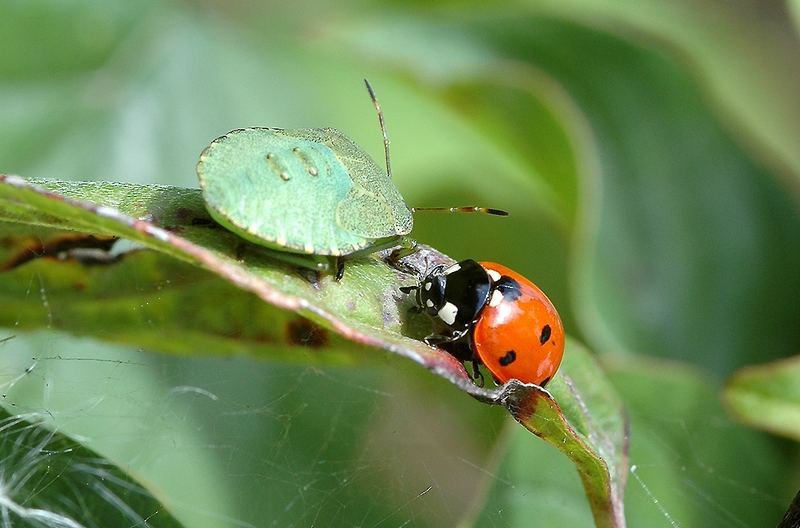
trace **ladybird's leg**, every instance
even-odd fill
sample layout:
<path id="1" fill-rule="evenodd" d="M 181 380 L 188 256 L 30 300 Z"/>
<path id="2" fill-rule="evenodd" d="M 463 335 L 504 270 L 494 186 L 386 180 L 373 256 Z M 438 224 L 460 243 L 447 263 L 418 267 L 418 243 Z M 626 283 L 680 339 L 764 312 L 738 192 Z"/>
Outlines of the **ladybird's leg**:
<path id="1" fill-rule="evenodd" d="M 403 293 L 407 295 L 411 295 L 419 291 L 419 286 L 415 285 L 411 286 L 402 286 L 398 289 Z M 409 312 L 414 313 L 420 313 L 424 311 L 423 307 L 419 303 L 419 299 L 415 294 L 415 299 L 416 303 L 410 308 L 409 307 Z"/>
<path id="2" fill-rule="evenodd" d="M 440 346 L 442 348 L 462 363 L 462 365 L 471 360 L 473 356 L 472 350 L 464 339 L 460 339 L 449 343 L 445 343 Z"/>
<path id="3" fill-rule="evenodd" d="M 452 336 L 452 340 L 454 341 L 460 339 L 466 335 L 469 331 L 470 330 L 470 326 L 466 326 L 465 328 L 459 330 L 453 331 Z"/>
<path id="4" fill-rule="evenodd" d="M 438 334 L 432 334 L 426 337 L 424 341 L 431 346 L 437 346 L 448 343 L 456 341 L 460 339 L 466 335 L 469 331 L 469 327 L 455 331 L 453 331 L 450 335 Z"/>
<path id="5" fill-rule="evenodd" d="M 479 361 L 473 358 L 471 361 L 472 369 L 472 378 L 480 388 L 484 387 L 485 382 L 483 374 L 479 371 Z"/>
<path id="6" fill-rule="evenodd" d="M 441 345 L 448 343 L 453 342 L 456 338 L 447 335 L 439 334 L 432 334 L 427 336 L 422 340 L 428 345 L 434 347 L 438 347 Z"/>
<path id="7" fill-rule="evenodd" d="M 425 310 L 420 304 L 419 296 L 418 295 L 419 289 L 419 285 L 414 285 L 410 286 L 402 286 L 398 288 L 402 293 L 407 295 L 411 295 L 416 293 L 415 297 L 415 303 L 408 311 L 415 314 L 421 313 Z"/>

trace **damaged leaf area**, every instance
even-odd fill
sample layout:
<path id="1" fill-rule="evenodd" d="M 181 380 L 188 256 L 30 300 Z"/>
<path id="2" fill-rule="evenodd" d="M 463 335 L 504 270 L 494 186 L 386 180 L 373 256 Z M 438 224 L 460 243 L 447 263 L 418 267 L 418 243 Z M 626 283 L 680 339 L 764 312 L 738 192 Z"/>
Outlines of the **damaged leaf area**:
<path id="1" fill-rule="evenodd" d="M 568 341 L 563 367 L 546 390 L 514 380 L 492 391 L 473 384 L 462 365 L 446 352 L 426 346 L 420 339 L 432 330 L 426 316 L 411 312 L 413 300 L 398 289 L 416 282 L 418 276 L 400 271 L 384 262 L 384 253 L 347 260 L 343 281 L 337 282 L 329 275 L 308 274 L 278 260 L 268 252 L 231 234 L 209 219 L 199 190 L 163 186 L 92 182 L 27 181 L 16 176 L 0 175 L 0 325 L 25 330 L 47 328 L 186 355 L 246 355 L 289 361 L 346 363 L 380 358 L 366 347 L 380 348 L 416 362 L 482 402 L 505 406 L 519 423 L 570 457 L 581 477 L 597 526 L 624 527 L 622 497 L 627 471 L 627 420 L 619 400 L 590 354 L 573 341 Z M 452 262 L 444 255 L 422 245 L 417 253 L 403 259 L 404 268 L 418 273 L 434 264 Z M 33 292 L 46 291 L 47 303 Z"/>

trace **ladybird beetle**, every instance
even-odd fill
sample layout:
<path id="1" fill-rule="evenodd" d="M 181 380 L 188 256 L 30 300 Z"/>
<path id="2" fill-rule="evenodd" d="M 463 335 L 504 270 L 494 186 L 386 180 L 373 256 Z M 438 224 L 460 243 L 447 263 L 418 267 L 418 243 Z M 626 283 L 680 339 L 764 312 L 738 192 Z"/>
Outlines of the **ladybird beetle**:
<path id="1" fill-rule="evenodd" d="M 444 333 L 428 335 L 424 341 L 431 346 L 440 346 L 462 361 L 473 361 L 473 379 L 482 378 L 477 369 L 478 363 L 483 363 L 498 383 L 504 383 L 513 378 L 542 386 L 548 383 L 561 363 L 565 341 L 565 334 L 559 314 L 547 296 L 533 282 L 501 264 L 464 260 L 449 267 L 437 266 L 423 277 L 419 285 L 400 288 L 407 295 L 415 291 L 416 308 L 442 323 L 446 329 Z"/>

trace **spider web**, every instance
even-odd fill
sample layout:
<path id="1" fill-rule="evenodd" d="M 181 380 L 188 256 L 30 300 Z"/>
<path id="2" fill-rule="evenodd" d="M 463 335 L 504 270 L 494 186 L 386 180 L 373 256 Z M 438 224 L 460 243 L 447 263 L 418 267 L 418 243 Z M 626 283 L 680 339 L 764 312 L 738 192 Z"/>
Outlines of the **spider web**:
<path id="1" fill-rule="evenodd" d="M 396 382 L 383 367 L 339 369 L 235 359 L 182 358 L 105 344 L 52 331 L 23 334 L 12 330 L 2 347 L 0 390 L 4 407 L 18 420 L 31 420 L 48 430 L 67 435 L 115 463 L 156 494 L 187 527 L 329 526 L 430 526 L 454 524 L 479 479 L 491 433 L 481 433 L 453 451 L 448 445 L 470 430 L 455 417 L 445 417 L 447 404 L 443 401 L 434 417 L 415 414 L 427 405 L 410 387 Z M 80 516 L 35 518 L 23 509 L 27 499 L 6 486 L 0 506 L 2 526 L 17 526 L 20 519 L 38 526 L 89 526 Z M 56 317 L 45 287 L 33 280 L 28 295 L 38 296 L 49 321 Z M 2 460 L 0 475 L 19 474 L 19 456 Z M 482 409 L 477 413 L 497 422 L 498 409 Z M 415 368 L 402 364 L 392 369 L 412 376 Z M 416 398 L 415 410 L 409 411 L 400 404 Z M 34 486 L 37 494 L 46 493 L 47 485 Z M 444 387 L 450 398 L 458 395 L 451 387 Z M 86 515 L 91 511 L 93 498 L 86 500 Z M 135 526 L 149 526 L 143 516 Z"/>
<path id="2" fill-rule="evenodd" d="M 88 492 L 82 508 L 65 517 L 56 499 L 50 512 L 32 514 L 29 497 L 8 484 L 35 477 L 49 459 L 35 456 L 56 432 L 90 448 L 136 478 L 140 484 L 125 484 L 143 494 L 149 489 L 186 527 L 340 526 L 399 527 L 467 525 L 494 526 L 561 525 L 589 526 L 593 523 L 576 472 L 561 455 L 511 422 L 502 410 L 479 405 L 441 381 L 400 360 L 387 357 L 385 366 L 333 368 L 254 361 L 242 358 L 212 359 L 184 358 L 100 343 L 51 331 L 23 334 L 12 329 L 0 346 L 0 389 L 4 408 L 14 416 L 2 424 L 6 431 L 23 422 L 33 441 L 20 443 L 17 455 L 0 460 L 0 526 L 89 527 L 98 492 Z M 714 454 L 718 438 L 763 450 L 771 441 L 718 417 L 712 420 L 713 438 L 706 436 L 709 425 L 678 404 L 653 416 L 645 406 L 631 409 L 634 437 L 626 507 L 630 526 L 759 526 L 765 518 L 777 521 L 788 500 L 769 470 L 782 464 L 778 447 L 771 450 L 775 458 L 760 461 L 761 471 Z M 49 321 L 58 316 L 43 285 L 33 280 L 28 294 L 38 296 Z M 101 477 L 105 462 L 94 462 L 75 469 Z M 145 515 L 130 513 L 131 526 L 151 526 Z M 46 494 L 48 482 L 33 485 L 34 494 Z M 118 500 L 114 506 L 123 512 L 134 506 Z M 767 513 L 748 517 L 753 510 Z"/>

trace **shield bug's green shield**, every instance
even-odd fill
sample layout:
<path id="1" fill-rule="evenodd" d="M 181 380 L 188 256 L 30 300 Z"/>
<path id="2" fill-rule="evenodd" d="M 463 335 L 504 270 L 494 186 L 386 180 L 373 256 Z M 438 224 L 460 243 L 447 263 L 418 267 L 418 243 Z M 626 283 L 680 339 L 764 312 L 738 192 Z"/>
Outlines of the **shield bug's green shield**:
<path id="1" fill-rule="evenodd" d="M 331 128 L 286 130 L 273 128 L 248 128 L 233 131 L 215 140 L 203 152 L 196 168 L 207 208 L 216 221 L 247 240 L 276 250 L 319 255 L 348 255 L 408 234 L 413 226 L 412 214 L 388 175 L 379 168 L 371 157 L 341 132 Z"/>

